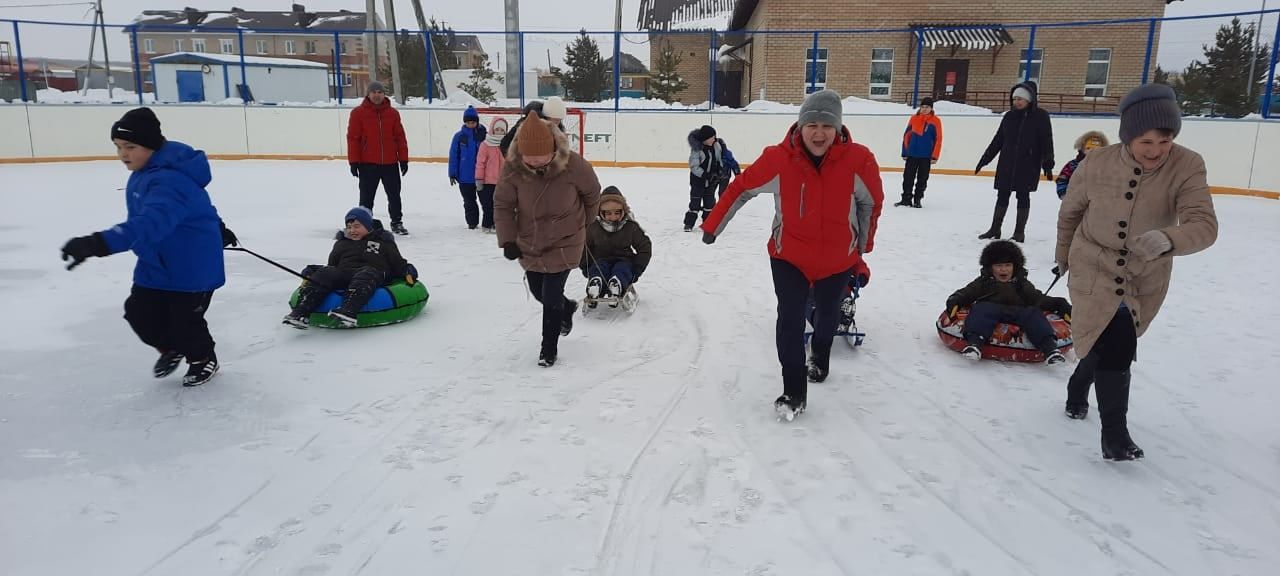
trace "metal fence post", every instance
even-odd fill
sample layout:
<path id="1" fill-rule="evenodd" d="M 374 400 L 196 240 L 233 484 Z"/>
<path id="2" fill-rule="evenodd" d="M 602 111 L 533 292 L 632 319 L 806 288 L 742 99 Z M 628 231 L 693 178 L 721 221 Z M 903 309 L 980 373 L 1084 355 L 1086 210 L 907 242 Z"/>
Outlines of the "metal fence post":
<path id="1" fill-rule="evenodd" d="M 132 54 L 132 58 L 135 81 L 134 84 L 139 106 L 144 105 L 143 92 L 143 86 L 141 74 L 140 59 L 137 37 L 137 25 L 129 26 L 130 32 L 130 39 Z"/>
<path id="2" fill-rule="evenodd" d="M 247 71 L 243 29 L 237 28 L 239 60 L 239 66 L 240 70 L 242 91 L 237 94 L 241 97 L 243 105 L 248 105 L 249 101 L 244 97 L 248 95 L 249 88 L 247 81 Z"/>
<path id="3" fill-rule="evenodd" d="M 613 73 L 614 112 L 618 112 L 620 108 L 620 72 L 622 65 L 620 55 L 620 47 L 621 35 L 620 31 L 615 31 L 614 36 Z"/>
<path id="4" fill-rule="evenodd" d="M 424 39 L 426 59 L 427 81 L 427 91 L 428 103 L 433 102 L 434 96 L 434 76 L 432 51 L 433 49 L 431 32 L 423 30 L 422 33 Z"/>
<path id="5" fill-rule="evenodd" d="M 1031 78 L 1031 73 L 1037 28 L 1036 26 L 1031 26 L 1028 46 L 1024 55 L 1025 65 L 1025 70 L 1023 82 L 1028 82 Z"/>
<path id="6" fill-rule="evenodd" d="M 914 86 L 913 90 L 912 107 L 916 109 L 919 105 L 919 94 L 922 71 L 921 72 L 922 60 L 922 54 L 924 46 L 923 37 L 923 30 L 917 30 L 917 45 L 916 54 Z"/>
<path id="7" fill-rule="evenodd" d="M 28 102 L 28 94 L 24 61 L 22 50 L 22 45 L 20 36 L 19 25 L 18 21 L 13 21 L 13 32 L 17 56 L 21 100 L 24 102 Z"/>
<path id="8" fill-rule="evenodd" d="M 344 96 L 341 60 L 342 56 L 342 49 L 340 36 L 340 32 L 334 32 L 334 52 L 335 92 L 339 105 L 343 105 Z"/>
<path id="9" fill-rule="evenodd" d="M 1267 78 L 1266 91 L 1263 97 L 1263 107 L 1262 116 L 1266 119 L 1270 119 L 1272 114 L 1271 109 L 1275 97 L 1274 93 L 1275 89 L 1275 78 L 1277 70 L 1277 64 L 1280 59 L 1280 55 L 1276 54 L 1280 51 L 1280 16 L 1277 20 L 1276 33 L 1273 41 L 1270 70 Z"/>
<path id="10" fill-rule="evenodd" d="M 1151 19 L 1149 23 L 1146 50 L 1143 66 L 1142 80 L 1142 84 L 1149 84 L 1149 78 L 1150 66 L 1155 38 L 1155 32 L 1157 23 L 1157 19 Z"/>
<path id="11" fill-rule="evenodd" d="M 714 111 L 715 106 L 716 74 L 718 59 L 718 48 L 716 44 L 717 31 L 712 30 L 709 35 L 710 39 L 709 88 L 709 111 Z"/>
<path id="12" fill-rule="evenodd" d="M 809 93 L 816 92 L 816 80 L 817 72 L 816 68 L 817 60 L 817 55 L 819 48 L 819 33 L 815 31 L 813 34 L 812 49 L 808 65 L 809 85 Z"/>
<path id="13" fill-rule="evenodd" d="M 518 32 L 519 48 L 520 80 L 519 85 L 520 89 L 519 91 L 521 108 L 523 108 L 525 104 L 526 93 L 523 74 L 525 67 L 524 32 Z"/>

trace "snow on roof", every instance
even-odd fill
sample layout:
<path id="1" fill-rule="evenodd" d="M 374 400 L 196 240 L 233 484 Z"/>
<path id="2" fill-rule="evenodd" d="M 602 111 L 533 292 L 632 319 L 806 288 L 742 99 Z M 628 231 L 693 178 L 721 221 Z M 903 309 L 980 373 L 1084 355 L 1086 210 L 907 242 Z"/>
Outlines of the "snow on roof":
<path id="1" fill-rule="evenodd" d="M 241 56 L 234 54 L 218 54 L 206 53 L 178 52 L 157 57 L 151 59 L 152 62 L 164 62 L 186 60 L 202 60 L 235 65 L 239 65 L 241 61 Z M 254 56 L 244 56 L 243 61 L 247 65 L 328 69 L 327 64 L 305 60 Z"/>
<path id="2" fill-rule="evenodd" d="M 680 12 L 677 10 L 677 16 L 673 17 L 670 29 L 675 30 L 713 30 L 722 31 L 727 30 L 732 13 L 730 12 L 725 12 L 709 17 L 694 20 L 684 21 L 680 21 Z"/>

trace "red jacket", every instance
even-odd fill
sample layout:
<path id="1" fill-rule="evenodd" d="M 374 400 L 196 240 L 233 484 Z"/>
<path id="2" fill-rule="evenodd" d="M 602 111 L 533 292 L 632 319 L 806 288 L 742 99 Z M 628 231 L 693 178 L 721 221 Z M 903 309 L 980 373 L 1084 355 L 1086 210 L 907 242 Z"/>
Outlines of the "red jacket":
<path id="1" fill-rule="evenodd" d="M 842 130 L 840 141 L 833 145 L 822 160 L 820 172 L 812 163 L 800 139 L 799 126 L 793 125 L 784 141 L 765 149 L 759 159 L 733 180 L 701 228 L 716 237 L 721 234 L 728 222 L 747 201 L 761 193 L 776 193 L 773 229 L 767 248 L 770 256 L 792 263 L 813 281 L 864 265 L 861 255 L 873 251 L 877 223 L 883 207 L 884 196 L 878 165 L 869 148 L 853 142 L 847 128 Z"/>
<path id="2" fill-rule="evenodd" d="M 392 165 L 409 160 L 406 136 L 398 111 L 391 106 L 390 99 L 384 99 L 382 104 L 376 106 L 366 97 L 362 103 L 351 112 L 347 132 L 348 163 Z"/>

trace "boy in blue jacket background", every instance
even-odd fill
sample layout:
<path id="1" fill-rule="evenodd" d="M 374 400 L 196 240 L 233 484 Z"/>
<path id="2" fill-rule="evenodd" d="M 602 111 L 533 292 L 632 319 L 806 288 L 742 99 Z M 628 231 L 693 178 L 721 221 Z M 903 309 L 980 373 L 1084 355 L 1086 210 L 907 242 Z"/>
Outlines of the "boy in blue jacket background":
<path id="1" fill-rule="evenodd" d="M 131 293 L 125 303 L 125 318 L 141 340 L 161 353 L 152 370 L 157 379 L 173 373 L 185 357 L 189 367 L 182 384 L 195 387 L 208 381 L 218 370 L 215 345 L 204 318 L 214 291 L 225 283 L 223 248 L 228 245 L 238 245 L 235 235 L 224 226 L 205 188 L 211 182 L 211 170 L 205 153 L 180 142 L 165 140 L 159 120 L 149 108 L 132 109 L 111 127 L 111 136 L 121 160 L 131 173 L 126 188 L 127 219 L 111 228 L 69 240 L 62 249 L 62 259 L 72 261 L 66 268 L 73 269 L 90 257 L 104 257 L 130 249 L 137 257 Z"/>
<path id="2" fill-rule="evenodd" d="M 463 199 L 465 220 L 470 229 L 476 229 L 480 222 L 480 210 L 477 200 L 477 188 L 475 178 L 475 170 L 478 153 L 487 136 L 487 131 L 479 122 L 478 112 L 472 106 L 468 106 L 463 115 L 464 125 L 454 136 L 450 146 L 449 159 L 449 175 L 450 185 L 458 185 Z"/>

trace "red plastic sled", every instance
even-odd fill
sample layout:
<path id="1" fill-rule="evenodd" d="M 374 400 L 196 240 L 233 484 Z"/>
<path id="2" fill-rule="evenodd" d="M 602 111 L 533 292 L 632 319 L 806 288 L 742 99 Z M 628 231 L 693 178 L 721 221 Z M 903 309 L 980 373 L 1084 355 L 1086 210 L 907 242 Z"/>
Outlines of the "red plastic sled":
<path id="1" fill-rule="evenodd" d="M 982 357 L 995 359 L 1003 361 L 1036 363 L 1044 361 L 1045 356 L 1024 338 L 1022 331 L 1017 325 L 1001 323 L 997 325 L 990 341 L 982 347 Z M 936 324 L 939 337 L 947 347 L 957 352 L 962 351 L 967 344 L 962 336 L 965 318 L 970 310 L 966 307 L 959 307 L 953 316 L 944 311 L 940 316 Z M 1069 322 L 1053 313 L 1045 311 L 1044 315 L 1054 329 L 1058 351 L 1065 354 L 1072 348 L 1073 344 Z"/>

